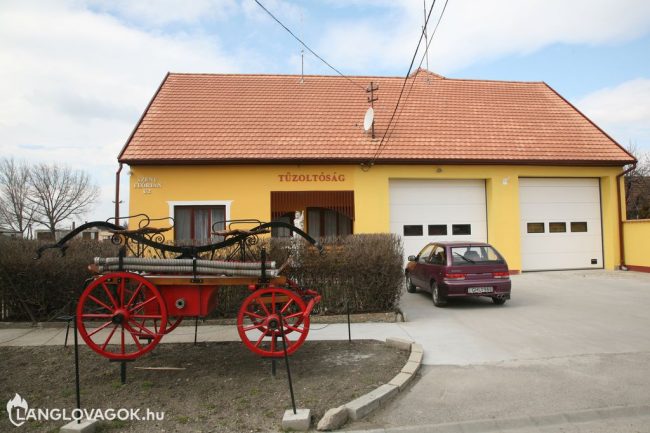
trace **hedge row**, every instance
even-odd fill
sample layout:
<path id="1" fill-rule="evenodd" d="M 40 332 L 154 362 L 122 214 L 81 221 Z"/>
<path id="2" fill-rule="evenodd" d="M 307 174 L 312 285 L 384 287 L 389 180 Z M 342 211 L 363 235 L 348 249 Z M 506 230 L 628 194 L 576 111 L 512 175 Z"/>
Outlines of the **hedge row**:
<path id="1" fill-rule="evenodd" d="M 398 303 L 403 283 L 402 248 L 399 238 L 389 234 L 368 235 L 356 235 L 329 239 L 324 242 L 325 252 L 321 254 L 306 242 L 287 239 L 265 239 L 251 247 L 253 255 L 259 257 L 260 248 L 266 248 L 270 259 L 280 264 L 284 263 L 291 253 L 292 258 L 284 273 L 304 287 L 315 289 L 323 296 L 314 313 L 331 314 L 345 313 L 348 306 L 352 313 L 362 313 L 393 311 Z M 39 246 L 39 242 L 20 239 L 0 238 L 0 300 L 2 304 L 2 320 L 20 320 L 45 321 L 73 311 L 73 306 L 90 275 L 86 269 L 94 257 L 117 256 L 117 247 L 108 242 L 74 240 L 63 257 L 56 251 L 47 251 L 40 260 L 33 260 L 34 253 Z M 243 300 L 250 293 L 245 287 L 223 287 L 218 294 L 218 306 L 212 317 L 233 317 L 237 312 Z"/>
<path id="2" fill-rule="evenodd" d="M 34 240 L 0 237 L 0 301 L 2 308 L 2 320 L 16 320 L 47 321 L 71 312 L 75 301 L 79 298 L 85 282 L 90 276 L 87 267 L 95 256 L 115 256 L 118 248 L 109 242 L 103 242 L 76 240 L 71 243 L 64 256 L 56 250 L 46 252 L 40 260 L 34 260 L 36 250 L 42 243 Z"/>
<path id="3" fill-rule="evenodd" d="M 290 240 L 274 239 L 256 247 L 264 246 L 268 249 L 270 258 L 280 264 L 286 261 L 289 251 L 293 251 L 291 264 L 283 273 L 305 287 L 315 289 L 322 295 L 322 301 L 314 312 L 328 314 L 344 314 L 348 305 L 352 313 L 364 313 L 394 311 L 398 304 L 403 284 L 403 249 L 399 237 L 391 234 L 362 234 L 338 238 L 331 238 L 324 241 L 324 253 L 320 254 L 314 247 L 303 241 L 298 242 L 297 248 Z M 241 288 L 227 288 L 219 294 L 218 309 L 222 315 L 235 314 L 246 294 L 241 292 Z"/>

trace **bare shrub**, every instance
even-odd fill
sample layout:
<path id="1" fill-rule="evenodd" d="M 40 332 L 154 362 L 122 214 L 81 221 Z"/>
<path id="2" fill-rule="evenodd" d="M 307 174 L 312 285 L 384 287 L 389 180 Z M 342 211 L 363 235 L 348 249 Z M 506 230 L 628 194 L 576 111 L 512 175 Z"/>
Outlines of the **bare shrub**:
<path id="1" fill-rule="evenodd" d="M 394 311 L 399 302 L 403 281 L 403 249 L 399 237 L 391 234 L 361 234 L 324 240 L 324 254 L 319 254 L 318 250 L 306 242 L 300 242 L 297 256 L 284 273 L 304 287 L 317 290 L 322 296 L 322 301 L 316 308 L 316 313 L 329 314 L 342 314 L 346 312 L 348 303 L 351 313 L 364 313 Z M 236 315 L 240 305 L 249 292 L 241 287 L 233 287 L 220 290 L 217 309 L 219 314 L 229 316 Z M 291 241 L 284 239 L 270 239 L 261 244 L 268 249 L 270 259 L 275 260 L 279 265 L 285 262 L 291 248 Z"/>
<path id="2" fill-rule="evenodd" d="M 86 269 L 95 256 L 113 256 L 117 254 L 117 248 L 110 243 L 93 241 L 73 240 L 63 257 L 56 251 L 47 251 L 40 260 L 34 260 L 35 252 L 40 245 L 38 241 L 15 238 L 0 237 L 0 299 L 3 303 L 3 320 L 30 320 L 34 322 L 51 320 L 59 315 L 69 313 L 84 286 L 84 281 L 92 275 Z"/>
<path id="3" fill-rule="evenodd" d="M 314 313 L 331 314 L 345 314 L 348 304 L 351 313 L 364 313 L 393 311 L 398 304 L 403 282 L 402 256 L 403 252 L 400 238 L 391 234 L 361 234 L 338 238 L 327 239 L 324 243 L 324 254 L 319 254 L 318 250 L 306 242 L 300 242 L 295 257 L 283 273 L 303 287 L 317 290 L 322 296 L 322 300 Z M 118 255 L 118 247 L 108 242 L 73 240 L 63 257 L 56 251 L 47 251 L 40 260 L 32 260 L 40 242 L 24 239 L 0 238 L 0 299 L 4 301 L 5 320 L 30 320 L 34 322 L 50 320 L 62 314 L 71 312 L 85 285 L 85 281 L 91 276 L 87 269 L 94 257 L 109 257 Z M 244 299 L 251 292 L 244 287 L 220 287 L 217 297 L 217 307 L 212 316 L 232 317 L 236 315 Z M 267 249 L 269 259 L 276 261 L 279 266 L 286 261 L 292 248 L 291 241 L 284 239 L 263 239 L 257 244 L 251 246 L 251 256 L 259 258 L 262 246 Z"/>

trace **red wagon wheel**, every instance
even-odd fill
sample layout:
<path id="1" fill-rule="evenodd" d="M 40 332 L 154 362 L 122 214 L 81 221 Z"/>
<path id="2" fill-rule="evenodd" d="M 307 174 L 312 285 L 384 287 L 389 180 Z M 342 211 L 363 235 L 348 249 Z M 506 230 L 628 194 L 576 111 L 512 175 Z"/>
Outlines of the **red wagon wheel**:
<path id="1" fill-rule="evenodd" d="M 302 299 L 294 292 L 282 288 L 271 287 L 255 291 L 245 299 L 239 311 L 237 322 L 238 332 L 242 341 L 252 352 L 265 357 L 284 357 L 281 329 L 285 336 L 288 354 L 293 354 L 304 342 L 309 332 L 309 317 L 305 315 L 306 306 Z"/>
<path id="2" fill-rule="evenodd" d="M 159 326 L 159 320 L 154 320 L 153 327 L 154 333 L 158 333 L 166 335 L 173 331 L 182 322 L 185 317 L 183 316 L 174 317 L 169 315 L 167 318 L 167 325 L 164 329 Z M 139 323 L 143 326 L 145 325 L 146 319 L 141 319 Z M 141 338 L 149 339 L 152 337 L 143 336 Z"/>
<path id="3" fill-rule="evenodd" d="M 163 334 L 167 334 L 173 331 L 176 327 L 180 325 L 184 318 L 184 316 L 180 316 L 176 317 L 168 317 L 167 327 L 159 331 Z M 156 323 L 157 327 L 158 323 Z"/>
<path id="4" fill-rule="evenodd" d="M 167 322 L 167 313 L 164 300 L 154 285 L 138 274 L 123 272 L 114 272 L 102 276 L 93 281 L 82 293 L 77 308 L 77 322 L 79 333 L 88 346 L 97 353 L 110 359 L 134 359 L 153 349 L 165 333 L 158 330 L 166 330 Z"/>

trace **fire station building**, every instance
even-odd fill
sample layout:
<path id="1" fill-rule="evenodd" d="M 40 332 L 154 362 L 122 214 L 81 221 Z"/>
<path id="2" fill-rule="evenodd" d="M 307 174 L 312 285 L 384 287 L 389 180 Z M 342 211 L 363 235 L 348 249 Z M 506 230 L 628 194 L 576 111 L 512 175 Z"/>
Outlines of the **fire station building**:
<path id="1" fill-rule="evenodd" d="M 167 74 L 117 159 L 130 167 L 130 215 L 145 213 L 152 217 L 173 217 L 175 240 L 208 240 L 213 223 L 230 219 L 293 220 L 297 210 L 303 213 L 307 232 L 316 237 L 392 231 L 402 237 L 406 255 L 417 253 L 426 243 L 435 240 L 471 240 L 491 242 L 506 258 L 512 271 L 601 268 L 614 269 L 619 265 L 620 200 L 618 189 L 623 166 L 634 162 L 634 157 L 544 82 L 517 82 L 450 79 L 419 69 L 407 82 L 398 110 L 394 111 L 404 77 L 357 77 L 215 74 Z M 371 85 L 374 117 L 364 117 L 368 111 Z M 279 229 L 272 236 L 288 236 Z"/>

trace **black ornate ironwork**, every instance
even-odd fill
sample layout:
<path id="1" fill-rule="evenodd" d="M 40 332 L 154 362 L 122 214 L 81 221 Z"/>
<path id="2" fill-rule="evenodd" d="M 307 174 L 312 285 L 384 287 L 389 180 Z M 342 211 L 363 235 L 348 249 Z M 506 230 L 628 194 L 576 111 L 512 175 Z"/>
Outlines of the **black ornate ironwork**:
<path id="1" fill-rule="evenodd" d="M 105 221 L 95 221 L 84 224 L 73 230 L 56 243 L 42 246 L 37 251 L 36 259 L 40 258 L 45 250 L 52 249 L 59 249 L 63 255 L 68 247 L 68 242 L 84 230 L 94 228 L 103 229 L 113 233 L 112 242 L 121 246 L 121 256 L 128 254 L 138 257 L 173 258 L 199 258 L 206 257 L 214 260 L 217 251 L 231 248 L 226 253 L 226 259 L 238 259 L 244 261 L 248 259 L 256 260 L 251 254 L 251 247 L 259 243 L 259 236 L 270 232 L 271 228 L 286 228 L 296 233 L 317 248 L 322 252 L 322 247 L 319 242 L 300 229 L 288 223 L 279 221 L 263 222 L 256 220 L 236 220 L 220 221 L 214 224 L 213 228 L 218 224 L 228 224 L 228 230 L 222 231 L 215 231 L 215 235 L 224 238 L 219 242 L 202 245 L 177 245 L 166 240 L 164 233 L 173 229 L 173 219 L 169 218 L 150 219 L 145 213 L 124 218 L 131 220 L 138 218 L 137 229 L 132 229 L 114 224 L 112 218 Z M 159 228 L 151 227 L 151 222 L 167 220 L 172 222 L 172 226 L 165 228 Z M 255 224 L 252 228 L 244 230 L 235 228 L 239 224 Z"/>
<path id="2" fill-rule="evenodd" d="M 253 248 L 259 244 L 259 235 L 269 233 L 269 228 L 259 228 L 265 223 L 256 219 L 241 219 L 237 220 L 224 220 L 215 222 L 212 226 L 212 233 L 217 236 L 221 236 L 225 240 L 233 236 L 240 235 L 248 235 L 240 240 L 230 248 L 226 250 L 222 258 L 226 260 L 239 260 L 243 261 L 252 260 L 250 261 L 260 260 L 253 252 Z M 243 226 L 249 227 L 253 224 L 253 228 L 247 230 L 238 227 Z M 219 230 L 220 227 L 227 227 L 227 229 Z"/>

